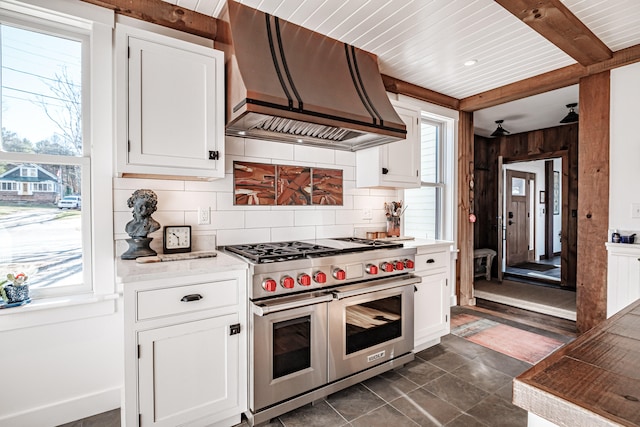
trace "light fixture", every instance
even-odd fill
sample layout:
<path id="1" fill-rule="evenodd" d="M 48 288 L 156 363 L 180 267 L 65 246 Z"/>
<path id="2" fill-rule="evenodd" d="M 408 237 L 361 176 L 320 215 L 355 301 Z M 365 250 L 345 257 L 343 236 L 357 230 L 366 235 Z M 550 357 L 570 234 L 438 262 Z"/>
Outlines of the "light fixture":
<path id="1" fill-rule="evenodd" d="M 503 124 L 504 120 L 497 120 L 494 122 L 498 125 L 497 126 L 496 130 L 490 135 L 491 137 L 504 136 L 510 133 L 510 132 L 506 130 L 502 127 L 502 122 Z"/>
<path id="2" fill-rule="evenodd" d="M 467 66 L 472 66 L 476 64 L 477 64 L 478 60 L 474 59 L 472 59 L 464 62 L 464 65 Z"/>
<path id="3" fill-rule="evenodd" d="M 579 104 L 575 103 L 571 103 L 566 105 L 566 107 L 570 109 L 569 113 L 558 123 L 570 123 L 577 122 L 579 119 L 579 115 L 575 112 L 575 108 Z"/>

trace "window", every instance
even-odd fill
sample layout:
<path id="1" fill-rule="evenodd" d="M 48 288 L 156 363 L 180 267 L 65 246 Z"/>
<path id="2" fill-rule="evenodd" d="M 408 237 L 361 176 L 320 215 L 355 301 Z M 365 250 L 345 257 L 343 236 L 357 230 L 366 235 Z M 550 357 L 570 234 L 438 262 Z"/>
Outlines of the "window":
<path id="1" fill-rule="evenodd" d="M 2 182 L 2 190 L 18 190 L 17 192 L 0 194 L 0 214 L 5 225 L 0 230 L 0 278 L 10 272 L 15 273 L 23 272 L 28 275 L 32 299 L 92 291 L 91 270 L 91 217 L 90 204 L 86 203 L 77 209 L 61 211 L 56 203 L 66 195 L 81 195 L 89 201 L 91 184 L 90 161 L 90 144 L 87 140 L 84 122 L 87 95 L 84 87 L 88 74 L 88 35 L 45 21 L 8 15 L 0 18 L 0 77 L 2 141 L 0 156 L 0 179 L 13 182 Z"/>
<path id="2" fill-rule="evenodd" d="M 436 116 L 423 113 L 421 124 L 421 188 L 409 189 L 404 191 L 405 205 L 409 207 L 405 212 L 404 234 L 421 238 L 438 239 L 446 238 L 444 218 L 446 209 L 446 197 L 447 185 L 450 180 L 451 168 L 447 166 L 447 161 L 451 161 L 451 156 L 447 156 L 447 148 L 445 144 L 451 131 L 452 121 Z"/>

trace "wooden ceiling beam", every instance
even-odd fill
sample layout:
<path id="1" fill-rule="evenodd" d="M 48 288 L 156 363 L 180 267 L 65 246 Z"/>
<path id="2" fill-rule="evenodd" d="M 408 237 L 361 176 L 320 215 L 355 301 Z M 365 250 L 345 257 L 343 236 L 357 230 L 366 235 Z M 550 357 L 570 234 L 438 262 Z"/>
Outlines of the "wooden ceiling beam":
<path id="1" fill-rule="evenodd" d="M 82 0 L 82 1 L 114 10 L 118 14 L 127 16 L 166 27 L 214 40 L 215 40 L 217 32 L 218 20 L 212 17 L 159 0 Z"/>
<path id="2" fill-rule="evenodd" d="M 592 65 L 612 58 L 613 52 L 583 23 L 559 0 L 494 0 L 499 4 L 579 63 L 584 66 Z"/>
<path id="3" fill-rule="evenodd" d="M 393 77 L 382 74 L 382 78 L 385 88 L 388 92 L 405 95 L 438 105 L 456 110 L 458 110 L 460 101 L 456 98 L 451 97 L 443 94 Z"/>

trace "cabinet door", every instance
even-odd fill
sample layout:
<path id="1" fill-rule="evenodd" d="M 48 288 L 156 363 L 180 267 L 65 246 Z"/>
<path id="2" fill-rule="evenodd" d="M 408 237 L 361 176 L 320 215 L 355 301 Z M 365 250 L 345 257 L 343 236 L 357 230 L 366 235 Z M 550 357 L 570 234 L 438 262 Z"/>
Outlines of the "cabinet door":
<path id="1" fill-rule="evenodd" d="M 168 40 L 166 44 L 128 35 L 129 56 L 128 67 L 128 143 L 127 164 L 142 167 L 139 171 L 171 175 L 202 175 L 212 177 L 224 177 L 224 121 L 223 53 L 213 49 L 175 40 Z"/>
<path id="2" fill-rule="evenodd" d="M 388 144 L 380 147 L 382 168 L 386 169 L 387 173 L 382 172 L 381 181 L 383 185 L 401 187 L 407 188 L 420 186 L 420 139 L 419 112 L 394 104 L 394 107 L 400 117 L 406 125 L 407 131 L 407 135 L 406 139 Z"/>
<path id="3" fill-rule="evenodd" d="M 239 347 L 241 334 L 230 335 L 230 326 L 238 322 L 237 314 L 228 315 L 139 332 L 138 336 L 139 352 L 139 384 L 140 426 L 177 426 L 207 417 L 214 421 L 241 412 L 239 390 Z"/>
<path id="4" fill-rule="evenodd" d="M 442 336 L 449 332 L 449 308 L 448 299 L 449 297 L 448 280 L 445 273 L 441 274 L 422 276 L 422 282 L 416 285 L 416 291 L 414 294 L 414 348 L 419 351 L 425 348 L 430 341 L 437 340 Z"/>

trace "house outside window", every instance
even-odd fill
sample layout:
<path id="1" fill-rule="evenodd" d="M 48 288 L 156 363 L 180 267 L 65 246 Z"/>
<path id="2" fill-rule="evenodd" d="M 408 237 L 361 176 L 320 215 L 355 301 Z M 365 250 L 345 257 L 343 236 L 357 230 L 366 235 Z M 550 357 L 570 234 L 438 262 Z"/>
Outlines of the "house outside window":
<path id="1" fill-rule="evenodd" d="M 450 239 L 443 219 L 447 217 L 450 207 L 446 200 L 450 200 L 450 188 L 452 165 L 452 157 L 446 154 L 451 151 L 447 144 L 451 140 L 452 126 L 452 121 L 432 115 L 423 112 L 421 124 L 421 188 L 409 189 L 404 191 L 405 203 L 408 208 L 405 213 L 404 234 L 421 238 L 436 239 Z"/>
<path id="2" fill-rule="evenodd" d="M 24 20 L 14 14 L 4 14 L 0 16 L 1 109 L 2 141 L 0 163 L 0 179 L 3 191 L 0 195 L 0 215 L 4 224 L 0 230 L 0 278 L 9 273 L 25 272 L 29 278 L 32 299 L 91 292 L 93 288 L 91 276 L 92 243 L 90 203 L 85 203 L 80 210 L 59 212 L 56 203 L 64 195 L 81 195 L 86 200 L 90 200 L 91 176 L 91 144 L 87 140 L 84 121 L 88 91 L 83 90 L 88 78 L 89 38 L 85 31 L 76 31 L 72 28 L 55 25 L 48 21 L 28 17 Z"/>

